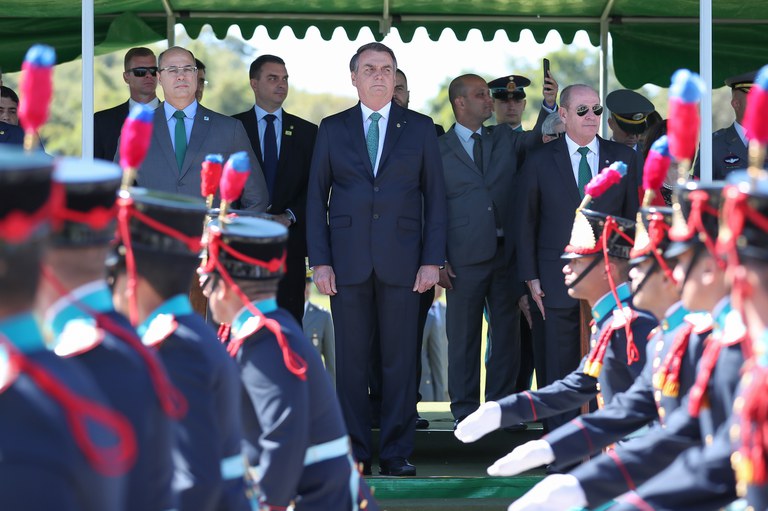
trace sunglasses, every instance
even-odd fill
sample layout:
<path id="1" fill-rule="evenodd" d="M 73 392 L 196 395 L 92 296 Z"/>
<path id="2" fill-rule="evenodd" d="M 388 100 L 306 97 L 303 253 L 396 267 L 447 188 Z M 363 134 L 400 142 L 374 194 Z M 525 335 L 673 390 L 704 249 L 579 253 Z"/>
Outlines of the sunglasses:
<path id="1" fill-rule="evenodd" d="M 554 139 L 558 139 L 562 134 L 563 133 L 546 134 L 546 133 L 543 135 L 551 138 Z"/>
<path id="2" fill-rule="evenodd" d="M 157 76 L 158 69 L 155 65 L 151 67 L 138 67 L 132 68 L 127 70 L 127 72 L 132 72 L 135 77 L 145 77 L 148 72 L 153 76 Z"/>
<path id="3" fill-rule="evenodd" d="M 602 105 L 596 104 L 591 107 L 584 105 L 580 105 L 576 107 L 575 111 L 578 116 L 582 117 L 586 115 L 590 109 L 596 116 L 600 116 L 602 114 L 604 109 Z"/>

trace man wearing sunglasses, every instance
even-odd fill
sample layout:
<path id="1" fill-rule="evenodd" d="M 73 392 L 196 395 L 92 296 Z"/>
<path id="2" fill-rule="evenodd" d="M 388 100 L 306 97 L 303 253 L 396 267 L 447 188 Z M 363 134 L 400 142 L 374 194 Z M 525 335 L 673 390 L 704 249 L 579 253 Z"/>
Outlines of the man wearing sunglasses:
<path id="1" fill-rule="evenodd" d="M 584 185 L 605 167 L 616 161 L 622 161 L 628 165 L 628 174 L 621 182 L 593 201 L 591 208 L 615 216 L 634 218 L 638 208 L 636 152 L 624 145 L 602 139 L 597 135 L 603 112 L 597 92 L 590 86 L 578 84 L 566 87 L 561 94 L 560 114 L 565 125 L 565 135 L 547 144 L 531 149 L 526 156 L 522 172 L 518 199 L 520 211 L 517 248 L 519 277 L 527 282 L 532 298 L 544 317 L 544 344 L 535 344 L 534 351 L 540 350 L 535 358 L 539 385 L 552 383 L 575 369 L 581 357 L 580 340 L 580 313 L 578 301 L 569 297 L 560 272 L 562 266 L 559 257 L 568 242 L 575 211 L 584 196 Z M 572 414 L 545 420 L 545 430 L 553 429 L 576 415 Z"/>
<path id="2" fill-rule="evenodd" d="M 151 49 L 143 47 L 131 48 L 125 55 L 123 79 L 129 88 L 130 96 L 128 101 L 109 109 L 96 112 L 94 116 L 94 158 L 98 158 L 112 161 L 117 150 L 117 143 L 123 123 L 131 108 L 136 104 L 141 103 L 156 108 L 159 104 L 159 100 L 156 95 L 157 80 L 157 60 Z"/>

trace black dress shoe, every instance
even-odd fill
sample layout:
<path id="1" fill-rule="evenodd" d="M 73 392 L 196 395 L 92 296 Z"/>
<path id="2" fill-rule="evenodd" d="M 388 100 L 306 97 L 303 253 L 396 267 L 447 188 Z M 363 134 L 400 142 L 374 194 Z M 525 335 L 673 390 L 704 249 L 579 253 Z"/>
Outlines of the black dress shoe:
<path id="1" fill-rule="evenodd" d="M 386 460 L 381 460 L 380 465 L 380 474 L 388 476 L 416 476 L 416 467 L 408 462 L 407 459 L 401 457 L 397 457 Z"/>
<path id="2" fill-rule="evenodd" d="M 468 416 L 463 416 L 459 418 L 454 420 L 453 428 L 454 432 L 457 428 L 460 422 L 462 422 Z"/>
<path id="3" fill-rule="evenodd" d="M 527 425 L 524 423 L 518 423 L 502 428 L 502 429 L 507 432 L 512 433 L 524 431 L 527 429 Z"/>
<path id="4" fill-rule="evenodd" d="M 417 416 L 415 425 L 415 429 L 421 430 L 428 429 L 430 425 L 429 421 L 427 419 L 420 416 Z"/>

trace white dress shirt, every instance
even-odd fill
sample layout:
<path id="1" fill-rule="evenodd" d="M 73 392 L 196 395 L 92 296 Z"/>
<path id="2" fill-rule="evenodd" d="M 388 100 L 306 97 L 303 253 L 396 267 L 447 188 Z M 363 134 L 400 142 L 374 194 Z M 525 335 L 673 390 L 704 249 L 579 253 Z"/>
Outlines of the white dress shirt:
<path id="1" fill-rule="evenodd" d="M 373 168 L 373 173 L 375 177 L 377 174 L 379 165 L 385 140 L 387 125 L 391 107 L 391 102 L 388 103 L 377 112 L 382 115 L 378 122 L 379 130 L 378 150 L 375 164 Z M 372 121 L 371 121 L 370 116 L 374 111 L 361 102 L 362 118 L 363 118 L 365 139 L 367 140 L 368 131 Z"/>

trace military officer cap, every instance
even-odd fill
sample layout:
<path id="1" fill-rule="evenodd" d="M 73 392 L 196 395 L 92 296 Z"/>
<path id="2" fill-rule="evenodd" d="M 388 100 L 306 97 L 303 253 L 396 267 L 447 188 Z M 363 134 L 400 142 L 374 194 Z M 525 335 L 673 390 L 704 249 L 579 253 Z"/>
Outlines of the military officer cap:
<path id="1" fill-rule="evenodd" d="M 735 250 L 739 258 L 746 258 L 764 262 L 768 262 L 768 193 L 768 175 L 762 173 L 757 179 L 752 179 L 746 171 L 737 171 L 729 174 L 726 179 L 726 186 L 723 192 L 723 201 L 721 215 L 722 221 L 718 238 L 718 247 L 725 252 Z"/>
<path id="2" fill-rule="evenodd" d="M 206 241 L 207 245 L 204 256 L 206 261 L 199 272 L 205 274 L 215 271 L 216 259 L 233 279 L 252 280 L 268 280 L 281 278 L 285 271 L 286 246 L 288 238 L 288 231 L 286 227 L 274 221 L 256 217 L 232 216 L 224 220 L 214 219 L 207 226 Z"/>
<path id="3" fill-rule="evenodd" d="M 175 261 L 199 258 L 200 239 L 203 229 L 206 212 L 205 201 L 201 198 L 196 198 L 140 188 L 133 188 L 119 192 L 121 207 L 128 209 L 129 222 L 130 248 L 143 257 L 171 264 Z M 122 258 L 126 253 L 125 240 L 121 240 L 118 249 L 118 255 Z"/>
<path id="4" fill-rule="evenodd" d="M 117 213 L 116 207 L 117 193 L 122 177 L 122 170 L 117 164 L 100 160 L 87 161 L 76 158 L 63 158 L 57 160 L 53 176 L 54 183 L 63 189 L 64 199 L 54 213 L 55 222 L 54 231 L 51 241 L 54 246 L 63 247 L 81 247 L 107 244 L 113 240 L 116 225 Z"/>
<path id="5" fill-rule="evenodd" d="M 661 207 L 652 206 L 641 208 L 638 214 L 640 221 L 636 223 L 636 233 L 633 247 L 630 253 L 629 265 L 636 265 L 651 257 L 662 258 L 665 251 L 670 244 L 669 231 L 672 224 L 673 210 L 668 207 Z"/>
<path id="6" fill-rule="evenodd" d="M 531 81 L 525 77 L 517 75 L 509 75 L 495 79 L 488 83 L 491 94 L 494 99 L 506 100 L 509 99 L 524 99 L 526 95 L 524 88 L 530 85 Z"/>
<path id="7" fill-rule="evenodd" d="M 25 153 L 20 146 L 0 145 L 0 251 L 13 250 L 13 246 L 17 246 L 42 240 L 48 235 L 53 208 L 58 197 L 54 192 L 52 185 L 53 159 L 43 153 Z"/>
<path id="8" fill-rule="evenodd" d="M 670 259 L 678 256 L 694 246 L 706 246 L 710 251 L 714 249 L 719 229 L 719 210 L 722 199 L 722 193 L 725 183 L 721 181 L 709 183 L 704 183 L 697 181 L 689 181 L 681 186 L 676 187 L 673 193 L 673 220 L 669 235 L 671 242 L 664 254 L 665 258 Z"/>
<path id="9" fill-rule="evenodd" d="M 748 93 L 753 84 L 757 74 L 757 71 L 752 71 L 727 78 L 724 84 L 734 90 L 739 90 L 745 93 Z"/>
<path id="10" fill-rule="evenodd" d="M 607 235 L 607 247 L 609 256 L 625 259 L 629 259 L 630 252 L 635 235 L 635 222 L 621 217 L 611 216 L 594 210 L 582 209 L 577 212 L 575 217 L 570 240 L 561 259 L 569 260 L 596 254 L 601 254 L 603 250 L 603 237 Z M 606 226 L 608 222 L 611 217 L 613 228 L 606 233 Z"/>
<path id="11" fill-rule="evenodd" d="M 621 89 L 609 93 L 606 99 L 606 106 L 611 113 L 611 115 L 614 120 L 622 130 L 628 133 L 637 134 L 643 133 L 647 127 L 647 118 L 655 109 L 654 105 L 646 98 L 638 93 L 627 89 Z"/>

